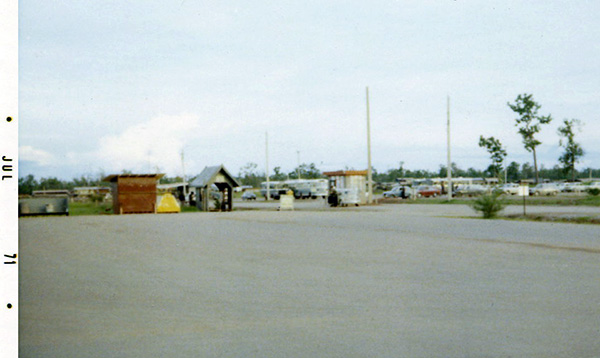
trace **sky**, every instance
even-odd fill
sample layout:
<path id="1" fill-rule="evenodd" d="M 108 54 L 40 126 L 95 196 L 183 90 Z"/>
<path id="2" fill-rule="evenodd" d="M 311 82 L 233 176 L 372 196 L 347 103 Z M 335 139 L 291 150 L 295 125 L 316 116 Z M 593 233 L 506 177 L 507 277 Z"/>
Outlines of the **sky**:
<path id="1" fill-rule="evenodd" d="M 508 106 L 519 94 L 530 93 L 541 106 L 539 114 L 555 118 L 539 132 L 538 163 L 548 168 L 557 164 L 561 151 L 557 129 L 563 120 L 577 118 L 584 123 L 576 138 L 586 152 L 577 168 L 600 168 L 600 125 L 598 107 L 600 99 L 600 2 L 596 1 L 340 1 L 132 1 L 53 1 L 19 0 L 19 176 L 70 178 L 130 171 L 134 173 L 161 172 L 170 176 L 199 174 L 205 166 L 223 164 L 234 176 L 248 163 L 257 163 L 259 172 L 265 172 L 267 152 L 270 172 L 277 166 L 290 173 L 299 163 L 314 163 L 321 171 L 367 167 L 367 124 L 366 91 L 369 87 L 372 164 L 379 173 L 394 168 L 437 170 L 447 162 L 447 97 L 450 101 L 452 161 L 462 168 L 486 169 L 490 162 L 488 153 L 478 146 L 479 136 L 494 136 L 507 148 L 506 162 L 533 163 L 533 155 L 525 150 L 514 123 L 517 116 Z"/>

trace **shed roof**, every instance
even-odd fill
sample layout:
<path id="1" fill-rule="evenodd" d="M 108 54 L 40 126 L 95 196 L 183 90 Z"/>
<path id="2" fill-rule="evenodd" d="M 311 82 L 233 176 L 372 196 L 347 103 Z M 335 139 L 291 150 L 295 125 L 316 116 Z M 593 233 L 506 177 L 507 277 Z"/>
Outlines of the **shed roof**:
<path id="1" fill-rule="evenodd" d="M 232 187 L 236 187 L 240 186 L 236 179 L 228 172 L 222 164 L 221 165 L 215 166 L 205 167 L 203 171 L 190 183 L 190 186 L 195 187 L 206 187 L 206 186 L 214 183 L 217 175 L 220 173 L 224 175 L 226 179 L 231 185 Z"/>
<path id="2" fill-rule="evenodd" d="M 157 186 L 158 189 L 169 189 L 187 186 L 189 184 L 186 182 L 177 182 L 177 183 L 159 184 Z"/>
<path id="3" fill-rule="evenodd" d="M 336 176 L 363 176 L 367 175 L 367 170 L 337 170 L 339 171 L 323 172 L 323 175 L 331 177 Z"/>
<path id="4" fill-rule="evenodd" d="M 107 182 L 113 182 L 117 181 L 118 178 L 156 178 L 157 180 L 161 178 L 166 174 L 162 173 L 160 174 L 117 174 L 109 175 L 106 177 L 102 179 L 102 181 Z"/>

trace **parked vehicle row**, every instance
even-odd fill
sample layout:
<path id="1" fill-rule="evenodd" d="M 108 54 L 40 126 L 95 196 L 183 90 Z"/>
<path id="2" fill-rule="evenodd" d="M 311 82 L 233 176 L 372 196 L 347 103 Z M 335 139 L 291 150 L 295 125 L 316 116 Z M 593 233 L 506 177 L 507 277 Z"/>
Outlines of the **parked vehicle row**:
<path id="1" fill-rule="evenodd" d="M 397 186 L 388 191 L 384 192 L 382 197 L 389 198 L 400 198 L 404 199 L 409 198 L 413 195 L 417 197 L 435 197 L 441 195 L 441 190 L 439 187 L 430 185 L 421 185 L 413 189 L 408 186 Z"/>
<path id="2" fill-rule="evenodd" d="M 456 197 L 457 196 L 472 196 L 481 195 L 487 192 L 488 188 L 482 185 L 478 184 L 468 184 L 466 185 L 462 185 L 457 188 L 455 192 Z"/>
<path id="3" fill-rule="evenodd" d="M 587 185 L 580 183 L 563 183 L 559 184 L 553 183 L 541 183 L 537 185 L 528 186 L 529 195 L 534 196 L 553 196 L 557 195 L 561 192 L 574 193 L 580 193 L 585 192 L 591 188 L 596 188 L 600 189 L 600 182 L 593 182 Z M 492 192 L 497 192 L 508 195 L 517 195 L 521 185 L 516 183 L 506 183 L 498 186 L 492 187 L 479 184 L 468 184 L 458 185 L 453 191 L 454 196 L 461 197 L 465 197 L 476 196 Z M 434 197 L 442 194 L 440 187 L 435 185 L 422 185 L 415 188 L 403 185 L 397 185 L 390 190 L 383 192 L 383 198 L 409 198 L 413 195 L 417 197 Z"/>
<path id="4" fill-rule="evenodd" d="M 407 186 L 398 186 L 394 187 L 390 190 L 383 193 L 383 197 L 386 198 L 400 198 L 405 199 L 410 197 L 411 193 L 411 188 Z"/>
<path id="5" fill-rule="evenodd" d="M 529 188 L 529 195 L 536 196 L 546 195 L 549 196 L 557 196 L 560 191 L 556 184 L 550 183 L 542 183 L 535 186 Z"/>
<path id="6" fill-rule="evenodd" d="M 319 198 L 325 198 L 328 194 L 329 184 L 327 179 L 294 179 L 296 180 L 276 181 L 269 181 L 269 194 L 272 199 L 279 200 L 280 196 L 286 194 L 291 191 L 296 199 L 303 199 L 310 198 L 314 199 Z M 266 198 L 267 194 L 267 182 L 261 182 L 260 195 Z"/>
<path id="7" fill-rule="evenodd" d="M 305 180 L 270 181 L 270 197 L 277 200 L 284 194 L 292 193 L 296 199 L 315 198 L 321 197 L 325 199 L 328 195 L 328 181 L 325 179 L 309 179 Z M 578 182 L 574 183 L 541 183 L 537 185 L 528 186 L 529 195 L 534 196 L 553 196 L 557 195 L 561 192 L 572 193 L 582 193 L 591 188 L 596 188 L 600 189 L 600 180 L 586 185 Z M 464 184 L 456 185 L 453 190 L 453 195 L 457 197 L 471 197 L 493 192 L 499 192 L 506 195 L 518 195 L 521 184 L 513 183 L 506 183 L 498 186 L 490 186 L 479 184 Z M 399 198 L 404 199 L 414 197 L 418 198 L 425 197 L 436 197 L 443 193 L 440 185 L 420 185 L 411 187 L 407 185 L 396 185 L 390 190 L 383 192 L 383 198 Z M 242 200 L 255 200 L 256 194 L 252 192 L 242 196 Z M 266 197 L 266 181 L 261 184 L 260 196 Z"/>

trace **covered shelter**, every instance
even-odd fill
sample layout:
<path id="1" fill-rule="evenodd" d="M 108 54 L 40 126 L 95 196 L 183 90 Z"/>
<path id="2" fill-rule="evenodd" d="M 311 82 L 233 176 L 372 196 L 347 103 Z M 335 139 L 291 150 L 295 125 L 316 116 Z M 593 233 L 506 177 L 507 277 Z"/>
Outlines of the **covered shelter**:
<path id="1" fill-rule="evenodd" d="M 205 167 L 198 177 L 197 177 L 190 183 L 190 187 L 195 188 L 197 200 L 197 207 L 204 211 L 209 211 L 211 196 L 211 189 L 214 185 L 221 194 L 219 199 L 220 205 L 219 210 L 226 211 L 232 211 L 233 193 L 233 188 L 241 186 L 236 179 L 228 172 L 222 164 L 221 165 L 215 166 Z"/>
<path id="2" fill-rule="evenodd" d="M 339 191 L 342 189 L 349 189 L 355 191 L 358 197 L 357 199 L 360 204 L 366 204 L 366 182 L 367 170 L 337 170 L 339 171 L 323 172 L 323 175 L 329 177 L 330 189 L 335 189 Z"/>
<path id="3" fill-rule="evenodd" d="M 157 209 L 157 181 L 166 174 L 118 174 L 116 175 L 109 175 L 102 180 L 111 183 L 113 203 L 113 213 L 118 214 L 143 213 L 156 213 Z"/>

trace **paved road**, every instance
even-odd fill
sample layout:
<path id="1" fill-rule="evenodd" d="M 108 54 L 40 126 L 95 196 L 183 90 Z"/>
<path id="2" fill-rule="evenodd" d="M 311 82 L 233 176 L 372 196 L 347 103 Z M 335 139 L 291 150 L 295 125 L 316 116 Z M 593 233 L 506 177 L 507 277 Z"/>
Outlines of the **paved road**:
<path id="1" fill-rule="evenodd" d="M 340 210 L 258 211 L 117 216 L 26 218 L 20 220 L 20 348 L 22 357 L 490 357 L 598 357 L 600 350 L 600 235 L 599 226 L 505 221 L 489 221 L 449 217 L 448 206 L 416 205 L 383 205 Z"/>

